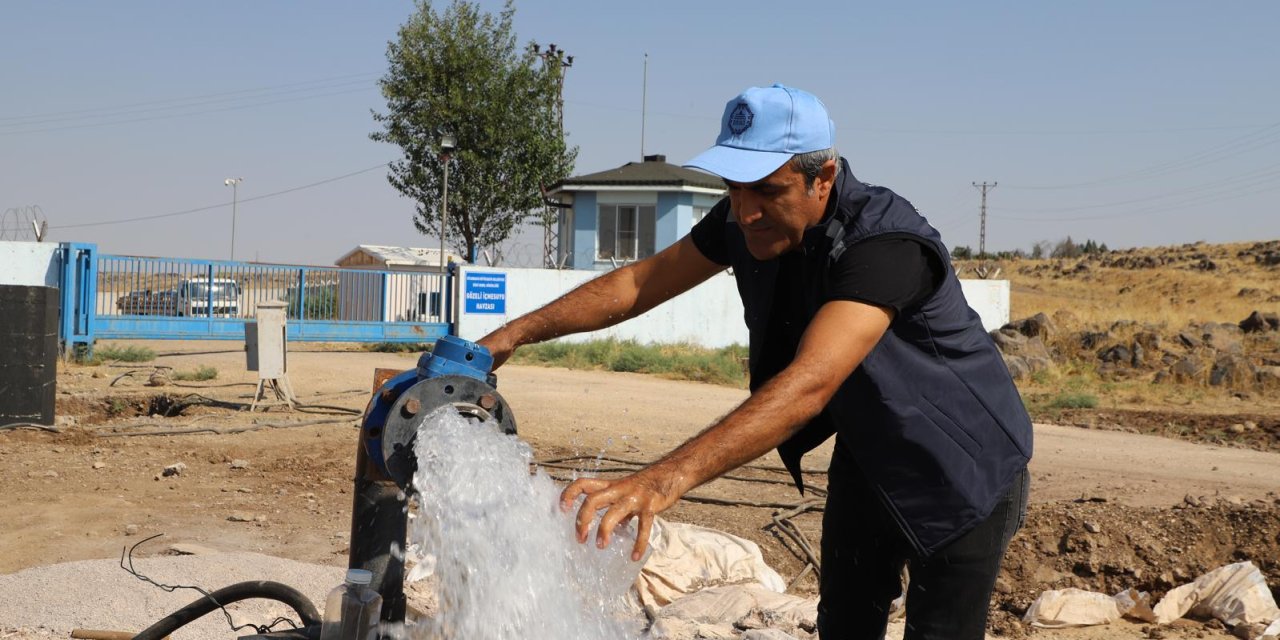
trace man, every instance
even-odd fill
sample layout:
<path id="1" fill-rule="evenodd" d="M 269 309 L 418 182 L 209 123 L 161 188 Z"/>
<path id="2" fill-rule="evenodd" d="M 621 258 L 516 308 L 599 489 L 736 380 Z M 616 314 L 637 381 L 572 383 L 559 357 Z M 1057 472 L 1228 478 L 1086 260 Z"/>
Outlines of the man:
<path id="1" fill-rule="evenodd" d="M 750 335 L 751 396 L 738 408 L 649 467 L 618 480 L 579 479 L 563 490 L 562 508 L 585 496 L 576 518 L 579 542 L 586 542 L 593 515 L 604 510 L 596 538 L 602 547 L 620 522 L 639 520 L 633 558 L 641 557 L 654 515 L 673 505 L 686 492 L 777 447 L 801 489 L 800 456 L 836 434 L 823 525 L 819 628 L 822 639 L 883 638 L 890 602 L 900 594 L 900 568 L 909 565 L 906 638 L 981 638 L 1000 561 L 1025 512 L 1031 423 L 996 348 L 965 301 L 939 235 L 909 203 L 888 189 L 860 183 L 834 149 L 834 128 L 821 101 L 807 92 L 776 85 L 749 89 L 727 103 L 716 145 L 687 164 L 723 177 L 729 193 L 683 240 L 652 257 L 605 274 L 482 339 L 500 365 L 520 345 L 608 326 L 640 314 L 731 266 L 744 304 Z"/>

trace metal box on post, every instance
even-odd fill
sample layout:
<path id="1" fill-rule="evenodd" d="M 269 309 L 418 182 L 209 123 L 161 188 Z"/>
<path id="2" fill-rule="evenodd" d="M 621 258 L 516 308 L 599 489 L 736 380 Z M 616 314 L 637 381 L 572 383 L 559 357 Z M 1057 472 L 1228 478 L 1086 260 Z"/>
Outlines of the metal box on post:
<path id="1" fill-rule="evenodd" d="M 258 302 L 255 320 L 245 324 L 247 370 L 259 372 L 259 380 L 251 412 L 262 402 L 265 388 L 269 386 L 274 392 L 278 400 L 292 408 L 295 400 L 287 375 L 287 330 L 286 303 L 281 301 Z"/>

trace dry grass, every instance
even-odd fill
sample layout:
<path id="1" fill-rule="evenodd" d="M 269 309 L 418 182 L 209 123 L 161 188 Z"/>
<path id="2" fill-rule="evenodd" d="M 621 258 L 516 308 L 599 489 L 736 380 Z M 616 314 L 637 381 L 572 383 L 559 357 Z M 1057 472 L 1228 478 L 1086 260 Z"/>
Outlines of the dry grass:
<path id="1" fill-rule="evenodd" d="M 1021 318 L 1044 312 L 1068 329 L 1105 328 L 1118 321 L 1126 320 L 1177 329 L 1193 323 L 1214 322 L 1238 323 L 1255 310 L 1276 309 L 1280 304 L 1268 299 L 1280 296 L 1280 268 L 1260 266 L 1254 258 L 1253 243 L 1210 245 L 1200 243 L 1175 247 L 1143 248 L 1078 259 L 1019 260 L 1002 262 L 1000 277 L 1011 280 L 1011 318 Z M 1115 264 L 1150 258 L 1166 263 L 1152 268 L 1126 268 Z M 975 261 L 956 261 L 962 276 L 972 277 Z M 1198 268 L 1203 259 L 1215 264 L 1213 271 Z"/>
<path id="2" fill-rule="evenodd" d="M 1097 362 L 1079 348 L 1079 331 L 1108 331 L 1108 342 L 1130 343 L 1137 333 L 1146 331 L 1160 334 L 1165 340 L 1190 326 L 1211 322 L 1237 324 L 1255 311 L 1274 312 L 1280 309 L 1280 267 L 1262 265 L 1255 257 L 1266 251 L 1280 251 L 1280 242 L 1265 243 L 1203 244 L 1134 249 L 1074 259 L 1018 260 L 1000 262 L 1000 275 L 1011 282 L 1011 318 L 1017 320 L 1043 312 L 1053 320 L 1055 332 L 1046 345 L 1055 353 L 1067 354 L 1068 360 L 1018 383 L 1031 413 L 1046 416 L 1063 409 L 1086 408 L 1091 403 L 1099 409 L 1173 409 L 1188 413 L 1226 413 L 1246 411 L 1280 412 L 1280 401 L 1263 392 L 1239 393 L 1227 388 L 1192 384 L 1152 383 L 1150 372 L 1135 372 L 1132 378 L 1098 375 Z M 1254 354 L 1280 353 L 1280 341 L 1272 335 L 1245 338 L 1246 351 Z M 972 277 L 977 261 L 955 261 L 962 277 Z"/>

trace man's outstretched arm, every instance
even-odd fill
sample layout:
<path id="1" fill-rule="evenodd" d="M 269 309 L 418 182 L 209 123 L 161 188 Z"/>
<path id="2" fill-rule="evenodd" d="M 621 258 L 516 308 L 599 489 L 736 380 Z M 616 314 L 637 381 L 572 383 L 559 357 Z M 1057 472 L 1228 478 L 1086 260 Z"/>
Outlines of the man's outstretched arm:
<path id="1" fill-rule="evenodd" d="M 598 330 L 637 316 L 690 289 L 726 268 L 706 258 L 688 236 L 653 256 L 617 269 L 585 283 L 543 307 L 512 321 L 481 339 L 478 343 L 488 348 L 494 357 L 494 369 L 504 363 L 519 346 L 536 343 L 564 335 Z"/>
<path id="2" fill-rule="evenodd" d="M 580 479 L 569 485 L 561 495 L 561 509 L 569 510 L 580 495 L 587 495 L 575 519 L 579 542 L 586 542 L 592 520 L 598 511 L 605 510 L 597 531 L 597 546 L 606 546 L 615 527 L 632 518 L 638 518 L 637 539 L 631 558 L 639 560 L 645 550 L 654 515 L 672 506 L 684 493 L 764 454 L 784 442 L 823 410 L 837 390 L 880 340 L 893 318 L 892 310 L 852 301 L 834 301 L 824 304 L 806 329 L 793 362 L 731 413 L 644 470 L 618 480 Z"/>

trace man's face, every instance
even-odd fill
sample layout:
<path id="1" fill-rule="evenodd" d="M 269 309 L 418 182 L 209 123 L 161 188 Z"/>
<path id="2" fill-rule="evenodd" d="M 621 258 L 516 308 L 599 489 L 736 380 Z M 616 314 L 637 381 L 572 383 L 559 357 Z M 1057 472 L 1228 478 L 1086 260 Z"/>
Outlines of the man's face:
<path id="1" fill-rule="evenodd" d="M 768 176 L 752 183 L 741 183 L 724 180 L 729 193 L 731 211 L 744 234 L 748 250 L 756 260 L 772 259 L 800 246 L 805 229 L 821 222 L 835 174 L 835 162 L 829 160 L 815 181 L 812 189 L 806 188 L 804 175 L 792 168 L 790 161 Z"/>

